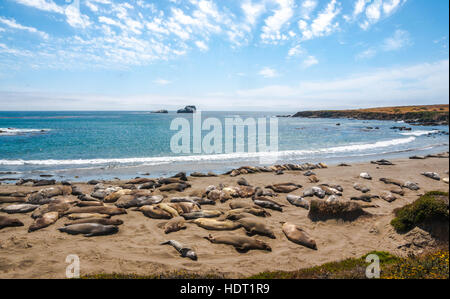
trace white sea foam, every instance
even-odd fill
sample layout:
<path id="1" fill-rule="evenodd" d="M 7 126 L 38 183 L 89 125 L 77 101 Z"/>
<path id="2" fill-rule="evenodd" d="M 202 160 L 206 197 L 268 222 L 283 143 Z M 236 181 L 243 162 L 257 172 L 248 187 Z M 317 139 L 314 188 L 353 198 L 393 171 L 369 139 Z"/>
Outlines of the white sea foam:
<path id="1" fill-rule="evenodd" d="M 421 130 L 417 130 L 419 131 L 408 132 L 400 133 L 401 135 L 406 136 L 415 136 L 417 137 L 425 135 L 434 134 L 439 133 L 439 130 L 433 130 L 429 131 Z"/>
<path id="2" fill-rule="evenodd" d="M 0 128 L 0 136 L 10 136 L 27 134 L 36 133 L 47 132 L 51 130 L 49 129 L 28 129 L 10 128 Z"/>
<path id="3" fill-rule="evenodd" d="M 68 160 L 0 160 L 0 165 L 10 166 L 33 165 L 43 165 L 47 166 L 58 165 L 68 166 L 77 165 L 109 165 L 113 164 L 150 165 L 158 165 L 170 163 L 197 162 L 213 162 L 243 160 L 244 161 L 263 157 L 267 158 L 269 156 L 280 160 L 287 159 L 294 159 L 312 155 L 323 154 L 332 154 L 339 153 L 358 152 L 395 146 L 413 142 L 416 138 L 412 136 L 408 138 L 395 139 L 373 143 L 356 144 L 313 150 L 297 150 L 273 152 L 241 153 L 206 155 L 181 156 L 163 157 L 130 158 L 108 159 L 90 159 Z"/>

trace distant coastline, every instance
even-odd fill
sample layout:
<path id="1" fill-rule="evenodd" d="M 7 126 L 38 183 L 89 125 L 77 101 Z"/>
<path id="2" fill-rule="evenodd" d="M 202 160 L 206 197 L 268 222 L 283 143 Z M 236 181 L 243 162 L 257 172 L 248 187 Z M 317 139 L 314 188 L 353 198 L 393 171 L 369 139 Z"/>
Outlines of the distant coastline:
<path id="1" fill-rule="evenodd" d="M 332 110 L 310 111 L 303 111 L 299 112 L 289 117 L 318 118 L 341 118 L 365 120 L 384 120 L 403 121 L 412 125 L 422 125 L 426 126 L 443 125 L 449 125 L 449 107 L 448 103 L 443 105 L 406 106 L 396 107 L 370 108 L 371 109 L 344 110 Z"/>

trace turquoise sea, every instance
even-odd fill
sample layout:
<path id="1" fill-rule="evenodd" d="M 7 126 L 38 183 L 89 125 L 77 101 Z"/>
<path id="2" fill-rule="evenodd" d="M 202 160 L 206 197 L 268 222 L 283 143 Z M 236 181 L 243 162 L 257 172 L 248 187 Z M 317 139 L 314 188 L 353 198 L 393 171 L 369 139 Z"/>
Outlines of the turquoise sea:
<path id="1" fill-rule="evenodd" d="M 171 112 L 167 114 L 153 114 L 146 112 L 0 112 L 0 179 L 24 177 L 38 177 L 43 174 L 49 174 L 59 178 L 82 180 L 93 178 L 109 179 L 114 178 L 129 178 L 149 173 L 153 176 L 169 175 L 181 171 L 210 171 L 223 172 L 237 166 L 259 164 L 264 153 L 193 154 L 174 154 L 170 147 L 170 140 L 177 131 L 170 131 L 171 121 L 178 117 L 183 117 L 192 122 L 192 115 L 182 115 Z M 278 118 L 278 163 L 326 162 L 330 164 L 342 162 L 368 161 L 379 158 L 402 158 L 417 154 L 437 153 L 449 150 L 448 126 L 423 127 L 388 121 L 370 121 L 339 119 Z M 265 112 L 204 112 L 201 119 L 218 118 L 223 124 L 226 117 L 257 118 L 288 114 L 284 112 L 269 113 Z M 412 131 L 401 131 L 390 128 L 394 126 L 412 127 Z M 203 131 L 203 137 L 210 131 Z"/>

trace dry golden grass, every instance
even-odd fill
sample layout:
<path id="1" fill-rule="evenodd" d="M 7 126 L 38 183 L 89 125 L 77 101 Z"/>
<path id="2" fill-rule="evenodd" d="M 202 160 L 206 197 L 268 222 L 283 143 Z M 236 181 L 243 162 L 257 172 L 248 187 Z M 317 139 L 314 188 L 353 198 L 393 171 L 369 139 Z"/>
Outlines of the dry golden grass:
<path id="1" fill-rule="evenodd" d="M 434 112 L 449 113 L 449 106 L 448 104 L 444 104 L 442 105 L 433 105 L 413 106 L 409 106 L 389 107 L 373 108 L 353 110 L 345 110 L 348 111 L 371 112 L 381 113 L 394 114 L 401 114 L 415 112 L 423 112 L 427 111 L 430 112 Z"/>

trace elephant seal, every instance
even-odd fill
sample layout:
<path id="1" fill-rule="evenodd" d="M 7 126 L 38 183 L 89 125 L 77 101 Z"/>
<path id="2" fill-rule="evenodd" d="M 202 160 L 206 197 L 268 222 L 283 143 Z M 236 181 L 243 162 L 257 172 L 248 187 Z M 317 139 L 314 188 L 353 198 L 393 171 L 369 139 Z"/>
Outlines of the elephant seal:
<path id="1" fill-rule="evenodd" d="M 63 203 L 56 202 L 55 203 L 51 203 L 49 204 L 43 205 L 34 210 L 31 216 L 34 220 L 41 217 L 45 214 L 51 212 L 58 212 L 60 217 L 64 215 L 66 211 L 68 211 L 72 206 L 71 204 L 62 202 Z"/>
<path id="2" fill-rule="evenodd" d="M 308 188 L 303 192 L 303 196 L 305 197 L 309 197 L 316 196 L 322 199 L 326 196 L 326 193 L 322 188 L 318 187 L 310 187 L 312 188 Z"/>
<path id="3" fill-rule="evenodd" d="M 300 196 L 291 195 L 287 195 L 286 199 L 287 199 L 288 202 L 295 206 L 300 207 L 301 207 L 308 210 L 309 208 L 309 202 L 302 197 Z"/>
<path id="4" fill-rule="evenodd" d="M 85 219 L 81 219 L 75 220 L 69 223 L 63 224 L 66 226 L 76 224 L 95 223 L 105 225 L 117 225 L 115 226 L 122 225 L 124 222 L 122 220 L 118 219 L 98 218 L 89 218 Z"/>
<path id="5" fill-rule="evenodd" d="M 164 197 L 160 195 L 150 196 L 137 197 L 134 195 L 125 195 L 120 197 L 118 201 L 116 201 L 115 206 L 119 208 L 123 208 L 126 209 L 136 207 L 140 207 L 145 205 L 149 205 L 158 204 L 162 202 L 164 198 Z"/>
<path id="6" fill-rule="evenodd" d="M 65 216 L 70 220 L 74 220 L 92 218 L 110 218 L 111 216 L 106 214 L 92 213 L 72 213 L 74 214 L 69 214 Z"/>
<path id="7" fill-rule="evenodd" d="M 195 203 L 181 202 L 179 203 L 171 203 L 167 205 L 169 205 L 176 209 L 179 213 L 180 214 L 188 213 L 197 212 L 201 210 L 199 205 Z"/>
<path id="8" fill-rule="evenodd" d="M 213 210 L 201 210 L 203 211 L 198 211 L 190 213 L 184 213 L 181 215 L 184 219 L 189 220 L 193 220 L 203 218 L 215 218 L 221 216 L 223 213 L 221 211 Z"/>
<path id="9" fill-rule="evenodd" d="M 24 197 L 18 197 L 4 196 L 0 196 L 0 204 L 7 203 L 24 203 L 26 202 L 26 198 Z"/>
<path id="10" fill-rule="evenodd" d="M 310 248 L 310 249 L 317 250 L 317 246 L 315 241 L 303 230 L 299 227 L 293 224 L 289 223 L 283 223 L 282 227 L 283 231 L 286 236 L 290 241 L 303 246 Z"/>
<path id="11" fill-rule="evenodd" d="M 312 175 L 308 177 L 308 181 L 311 183 L 317 183 L 321 181 L 316 177 L 318 176 Z"/>
<path id="12" fill-rule="evenodd" d="M 53 224 L 59 219 L 60 215 L 58 212 L 49 212 L 34 220 L 36 221 L 29 227 L 28 232 L 32 232 L 49 226 Z"/>
<path id="13" fill-rule="evenodd" d="M 234 209 L 226 212 L 225 214 L 225 218 L 226 218 L 232 215 L 238 215 L 236 214 L 246 213 L 251 214 L 255 216 L 262 217 L 267 217 L 272 215 L 262 208 L 258 206 L 254 206 L 256 207 L 250 207 Z"/>
<path id="14" fill-rule="evenodd" d="M 260 187 L 256 187 L 258 188 L 255 188 L 255 196 L 260 196 L 271 197 L 275 197 L 279 196 L 271 190 L 265 190 Z"/>
<path id="15" fill-rule="evenodd" d="M 115 234 L 119 231 L 118 227 L 113 225 L 105 225 L 94 223 L 87 223 L 83 224 L 74 224 L 63 227 L 57 229 L 61 232 L 64 232 L 73 235 L 82 234 L 86 237 L 98 236 Z"/>
<path id="16" fill-rule="evenodd" d="M 372 190 L 368 187 L 364 185 L 357 183 L 356 182 L 353 186 L 354 189 L 363 193 L 367 193 L 371 191 Z"/>
<path id="17" fill-rule="evenodd" d="M 266 186 L 265 188 L 270 189 L 277 193 L 290 193 L 302 187 L 302 186 L 297 184 L 291 183 L 285 183 L 283 184 L 278 184 Z"/>
<path id="18" fill-rule="evenodd" d="M 356 201 L 357 201 L 370 202 L 368 203 L 372 202 L 372 198 L 379 198 L 379 196 L 370 194 L 366 194 L 359 196 L 355 197 L 351 197 L 351 200 Z"/>
<path id="19" fill-rule="evenodd" d="M 227 212 L 221 217 L 217 219 L 222 220 L 227 220 L 236 221 L 241 219 L 250 217 L 250 218 L 254 217 L 252 218 L 258 217 L 254 215 L 246 212 L 230 213 Z"/>
<path id="20" fill-rule="evenodd" d="M 191 259 L 192 260 L 196 261 L 198 258 L 196 254 L 192 249 L 185 247 L 180 243 L 174 240 L 171 240 L 160 244 L 163 245 L 170 245 L 176 249 L 180 254 L 182 257 L 186 257 Z"/>
<path id="21" fill-rule="evenodd" d="M 367 180 L 372 180 L 372 178 L 370 174 L 366 172 L 364 172 L 360 174 L 360 177 Z"/>
<path id="22" fill-rule="evenodd" d="M 283 210 L 282 205 L 270 199 L 263 197 L 255 197 L 253 200 L 254 204 L 260 207 L 265 208 L 266 208 L 282 212 Z"/>
<path id="23" fill-rule="evenodd" d="M 250 186 L 250 185 L 244 177 L 240 178 L 237 182 L 238 185 L 243 186 Z"/>
<path id="24" fill-rule="evenodd" d="M 134 191 L 129 189 L 122 189 L 107 196 L 102 200 L 106 203 L 113 203 L 117 201 L 120 197 L 133 194 Z"/>
<path id="25" fill-rule="evenodd" d="M 187 183 L 183 182 L 184 183 L 174 183 L 166 185 L 163 186 L 158 189 L 162 192 L 176 191 L 181 192 L 190 187 L 191 185 Z"/>
<path id="26" fill-rule="evenodd" d="M 382 182 L 386 183 L 384 184 L 389 184 L 396 185 L 400 187 L 403 187 L 404 183 L 398 180 L 387 178 L 380 178 L 379 180 Z"/>
<path id="27" fill-rule="evenodd" d="M 237 223 L 241 224 L 245 229 L 246 230 L 248 235 L 251 236 L 255 235 L 255 234 L 268 237 L 274 239 L 276 238 L 273 232 L 265 223 L 261 221 L 257 218 L 253 216 L 254 217 L 245 217 L 238 220 L 237 219 Z"/>
<path id="28" fill-rule="evenodd" d="M 24 198 L 28 196 L 28 193 L 22 192 L 13 191 L 7 192 L 9 191 L 2 191 L 4 192 L 0 192 L 0 197 L 17 197 Z"/>
<path id="29" fill-rule="evenodd" d="M 387 191 L 386 191 L 382 193 L 381 196 L 382 199 L 390 203 L 396 200 L 397 199 L 396 196 L 394 196 L 391 192 Z"/>
<path id="30" fill-rule="evenodd" d="M 399 187 L 395 187 L 391 189 L 390 192 L 394 194 L 400 195 L 401 196 L 405 195 L 405 193 L 403 189 Z"/>
<path id="31" fill-rule="evenodd" d="M 178 203 L 185 202 L 192 203 L 198 205 L 216 205 L 216 202 L 212 200 L 205 198 L 198 197 L 192 196 L 188 197 L 176 197 L 171 199 L 170 202 L 173 203 Z"/>
<path id="32" fill-rule="evenodd" d="M 15 227 L 24 226 L 24 225 L 19 219 L 2 216 L 0 214 L 0 229 L 2 229 L 6 227 Z"/>
<path id="33" fill-rule="evenodd" d="M 87 207 L 100 206 L 104 206 L 103 202 L 97 201 L 80 201 L 76 203 L 76 206 L 79 207 Z"/>
<path id="34" fill-rule="evenodd" d="M 240 186 L 235 188 L 236 192 L 237 190 L 238 197 L 243 198 L 247 198 L 252 197 L 255 193 L 255 188 L 254 188 L 250 186 Z"/>
<path id="35" fill-rule="evenodd" d="M 204 238 L 214 244 L 221 244 L 230 245 L 234 247 L 238 252 L 246 253 L 250 250 L 259 250 L 272 251 L 271 247 L 266 243 L 262 241 L 248 237 L 242 236 L 235 236 L 231 235 L 227 236 L 218 236 L 214 237 L 210 235 Z"/>
<path id="36" fill-rule="evenodd" d="M 259 208 L 261 207 L 257 206 L 253 203 L 248 202 L 246 201 L 240 200 L 231 201 L 229 205 L 231 209 L 249 208 Z"/>
<path id="37" fill-rule="evenodd" d="M 439 174 L 438 174 L 434 172 L 425 172 L 421 174 L 424 176 L 430 178 L 434 180 L 440 181 L 441 178 L 440 178 Z"/>
<path id="38" fill-rule="evenodd" d="M 155 183 L 156 183 L 155 180 L 147 178 L 136 178 L 134 179 L 133 179 L 127 182 L 127 184 L 134 185 L 138 185 L 152 182 Z"/>
<path id="39" fill-rule="evenodd" d="M 156 206 L 144 206 L 136 209 L 139 211 L 140 211 L 147 217 L 155 219 L 171 219 L 172 217 L 173 216 L 169 213 L 161 209 L 160 207 Z"/>
<path id="40" fill-rule="evenodd" d="M 447 177 L 445 178 L 443 178 L 442 181 L 447 184 L 449 184 L 449 178 Z"/>
<path id="41" fill-rule="evenodd" d="M 192 221 L 190 222 L 197 225 L 202 228 L 209 230 L 216 230 L 220 231 L 231 230 L 235 230 L 241 227 L 242 225 L 238 223 L 231 221 L 227 220 L 221 221 L 213 219 L 205 218 L 200 218 Z"/>
<path id="42" fill-rule="evenodd" d="M 180 216 L 183 212 L 181 208 L 180 207 L 173 204 L 159 203 L 161 204 L 156 205 L 156 207 L 170 214 L 172 218 Z"/>
<path id="43" fill-rule="evenodd" d="M 341 191 L 326 184 L 323 184 L 318 187 L 321 188 L 326 194 L 327 195 L 333 195 L 342 196 L 342 191 Z"/>
<path id="44" fill-rule="evenodd" d="M 407 188 L 414 191 L 420 190 L 420 187 L 415 183 L 408 181 L 404 183 L 403 187 Z"/>
<path id="45" fill-rule="evenodd" d="M 175 232 L 186 229 L 187 227 L 185 223 L 185 219 L 182 217 L 176 217 L 168 221 L 164 226 L 164 230 L 165 234 L 169 234 L 170 233 Z"/>
<path id="46" fill-rule="evenodd" d="M 126 210 L 122 208 L 119 208 L 111 206 L 95 206 L 91 207 L 74 207 L 65 212 L 66 214 L 85 213 L 92 213 L 105 214 L 111 216 L 126 214 L 127 214 Z"/>
<path id="47" fill-rule="evenodd" d="M 16 204 L 14 205 L 10 205 L 1 209 L 1 211 L 2 211 L 9 214 L 22 213 L 26 213 L 31 212 L 38 208 L 39 206 L 40 205 L 28 204 Z"/>

